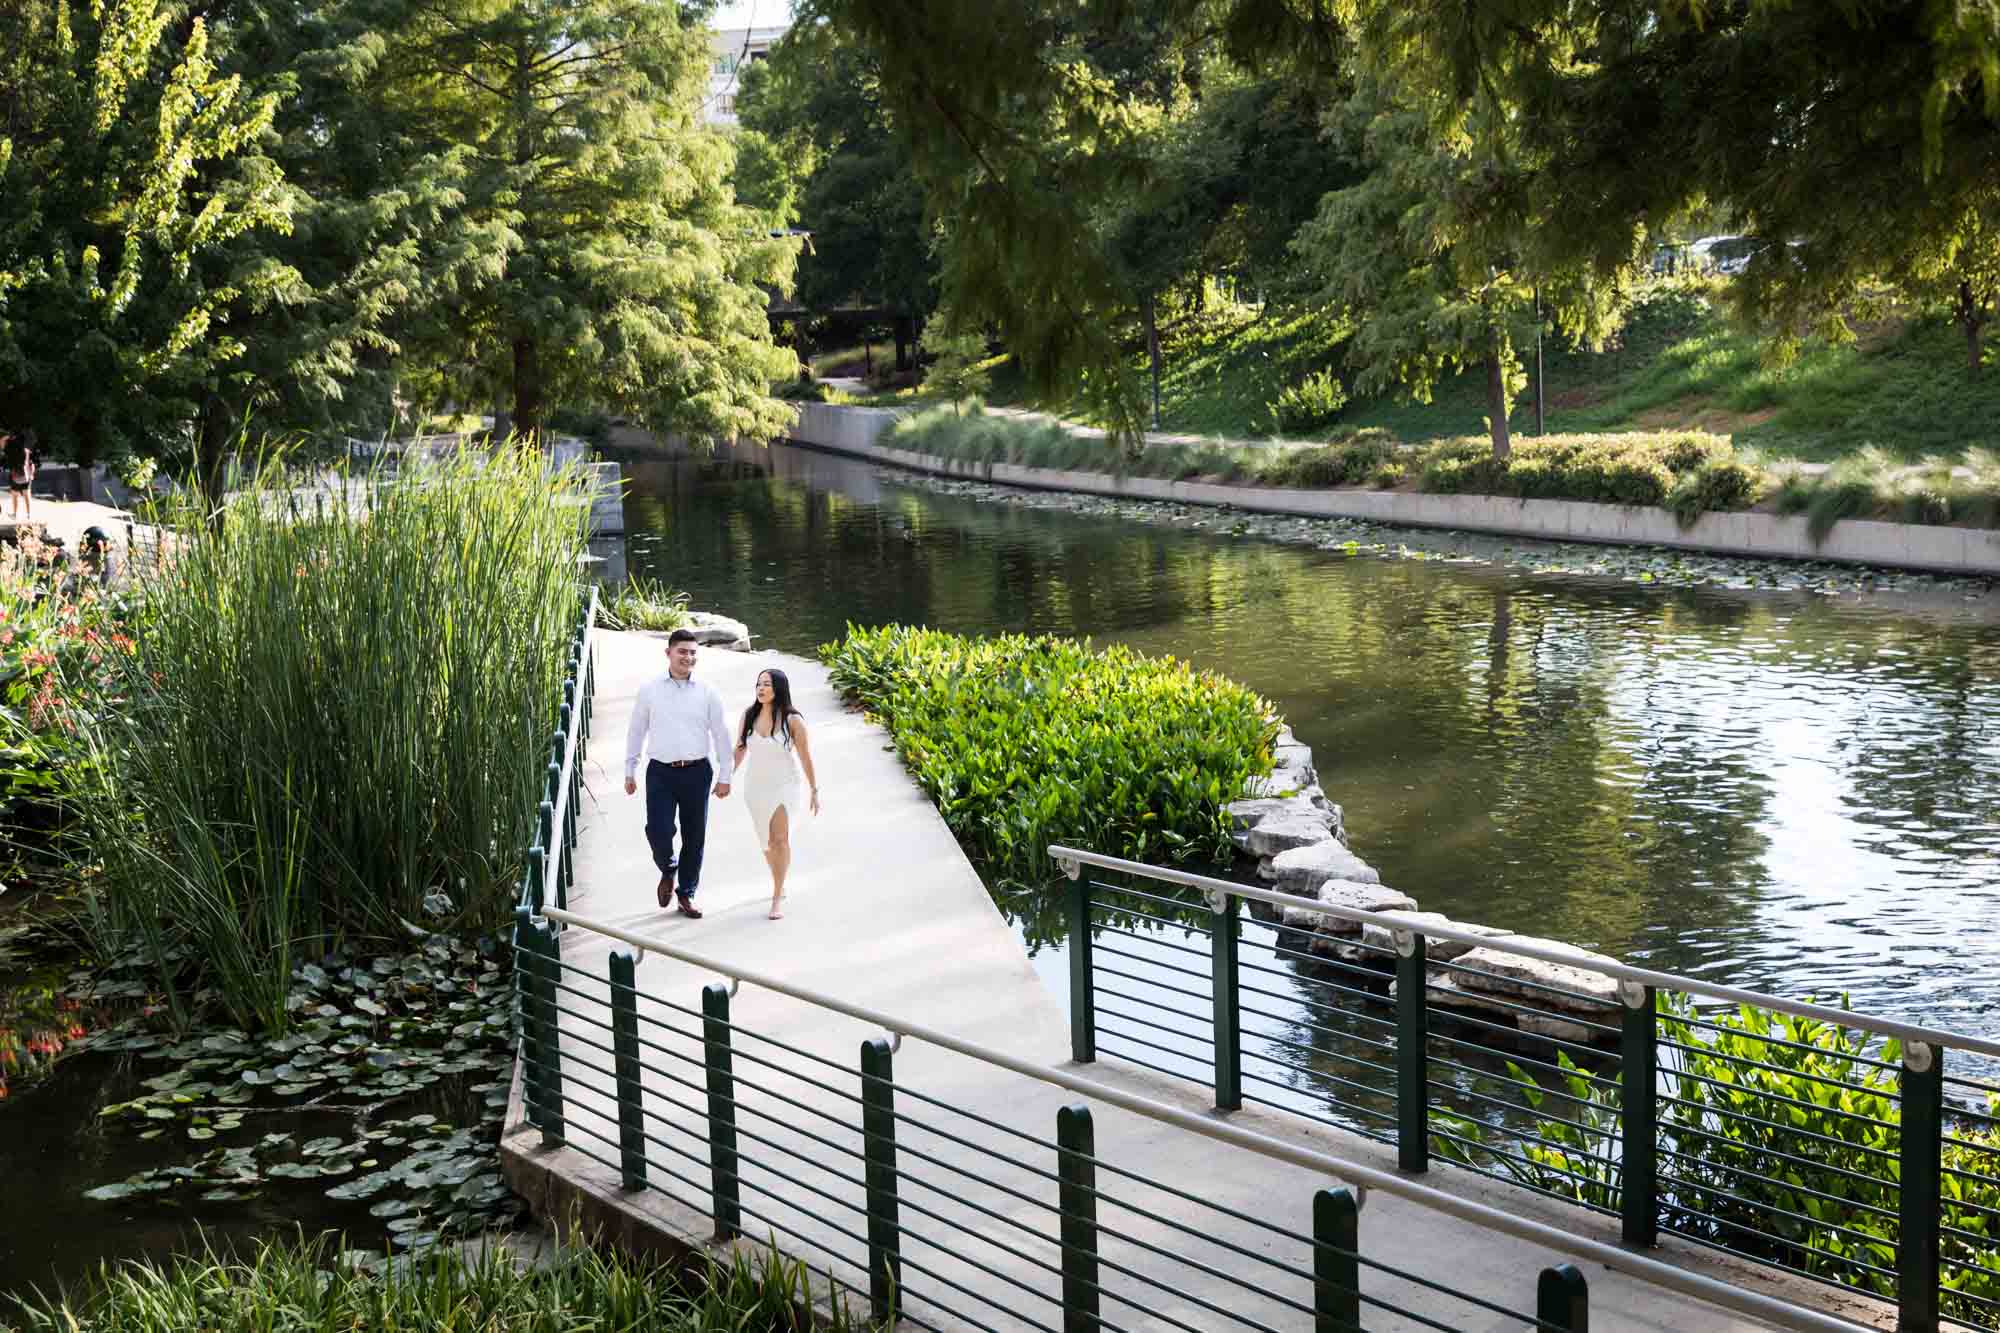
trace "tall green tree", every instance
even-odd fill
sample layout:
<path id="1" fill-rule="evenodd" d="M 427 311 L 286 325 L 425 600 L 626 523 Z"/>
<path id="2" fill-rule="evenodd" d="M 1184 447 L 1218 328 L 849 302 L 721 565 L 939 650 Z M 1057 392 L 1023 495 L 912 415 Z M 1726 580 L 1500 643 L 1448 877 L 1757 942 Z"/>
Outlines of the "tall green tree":
<path id="1" fill-rule="evenodd" d="M 243 358 L 246 343 L 226 329 L 236 312 L 270 298 L 283 277 L 254 269 L 216 280 L 204 268 L 210 257 L 250 234 L 280 234 L 291 225 L 282 174 L 255 149 L 276 113 L 276 96 L 254 94 L 216 65 L 208 22 L 156 0 L 107 0 L 88 6 L 26 0 L 0 9 L 0 422 L 37 431 L 47 452 L 89 461 L 149 449 L 185 430 L 187 384 Z"/>
<path id="2" fill-rule="evenodd" d="M 1484 369 L 1490 436 L 1496 458 L 1510 453 L 1509 414 L 1527 379 L 1519 350 L 1532 339 L 1545 302 L 1575 339 L 1600 344 L 1619 319 L 1618 287 L 1587 266 L 1538 265 L 1538 241 L 1561 223 L 1540 213 L 1532 198 L 1527 175 L 1472 135 L 1444 135 L 1403 96 L 1370 84 L 1344 112 L 1352 133 L 1364 142 L 1370 170 L 1358 183 L 1325 195 L 1315 219 L 1300 230 L 1293 244 L 1317 299 L 1355 321 L 1347 356 L 1362 392 L 1398 390 L 1427 403 L 1440 378 L 1470 368 Z"/>
<path id="3" fill-rule="evenodd" d="M 1395 0 L 1008 0 L 975 9 L 938 0 L 812 0 L 874 53 L 886 93 L 918 140 L 916 160 L 941 215 L 980 218 L 985 242 L 947 262 L 944 287 L 954 302 L 996 321 L 1041 386 L 1116 377 L 1117 338 L 1096 336 L 1089 316 L 1116 287 L 1085 241 L 1092 204 L 1130 163 L 1129 104 L 1076 50 L 1150 24 L 1189 42 L 1213 36 L 1249 70 L 1310 82 L 1351 66 L 1392 84 L 1442 141 L 1471 136 L 1513 189 L 1503 196 L 1547 222 L 1527 229 L 1525 272 L 1590 275 L 1610 285 L 1638 259 L 1646 240 L 1707 209 L 1724 208 L 1761 244 L 1732 289 L 1742 315 L 1776 334 L 1780 351 L 1812 327 L 1843 334 L 1842 305 L 1871 278 L 1927 267 L 1990 193 L 2000 104 L 2000 5 L 1984 0 Z M 1478 218 L 1516 223 L 1475 198 L 1461 197 L 1462 236 Z"/>
<path id="4" fill-rule="evenodd" d="M 796 248 L 731 194 L 732 147 L 698 122 L 710 53 L 705 30 L 676 7 L 643 0 L 474 0 L 381 0 L 398 36 L 384 60 L 401 96 L 418 105 L 432 143 L 470 151 L 465 206 L 473 218 L 504 233 L 505 264 L 494 279 L 462 283 L 431 305 L 406 346 L 429 367 L 432 391 L 471 401 L 499 392 L 511 399 L 514 429 L 536 432 L 554 403 L 591 403 L 627 412 L 652 426 L 698 438 L 770 439 L 791 423 L 792 410 L 769 395 L 770 384 L 796 374 L 796 359 L 771 341 L 765 288 L 789 285 Z"/>
<path id="5" fill-rule="evenodd" d="M 1758 245 L 1732 289 L 1742 315 L 1777 334 L 1781 350 L 1814 326 L 1843 337 L 1842 306 L 1870 279 L 1914 267 L 1930 268 L 1965 222 L 1982 208 L 1996 184 L 1994 148 L 2000 137 L 2000 7 L 1987 0 L 1850 0 L 1812 5 L 1779 0 L 1655 0 L 1355 0 L 1369 61 L 1431 91 L 1428 106 L 1438 123 L 1465 125 L 1479 107 L 1489 132 L 1505 131 L 1534 165 L 1536 195 L 1566 225 L 1549 248 L 1606 276 L 1633 259 L 1638 236 L 1708 203 L 1723 204 Z"/>
<path id="6" fill-rule="evenodd" d="M 794 25 L 765 58 L 745 70 L 738 110 L 747 157 L 784 164 L 763 176 L 754 199 L 812 233 L 811 254 L 800 259 L 796 300 L 809 310 L 875 306 L 922 321 L 936 308 L 938 267 L 922 182 L 912 173 L 903 136 L 892 122 L 868 51 L 826 23 Z"/>

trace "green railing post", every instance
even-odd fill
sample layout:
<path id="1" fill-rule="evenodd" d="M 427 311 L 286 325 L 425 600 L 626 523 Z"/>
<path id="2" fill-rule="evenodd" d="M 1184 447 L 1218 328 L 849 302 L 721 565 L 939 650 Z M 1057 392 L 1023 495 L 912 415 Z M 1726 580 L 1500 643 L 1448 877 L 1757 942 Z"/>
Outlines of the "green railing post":
<path id="1" fill-rule="evenodd" d="M 1540 1271 L 1537 1293 L 1537 1316 L 1541 1329 L 1560 1329 L 1567 1333 L 1588 1333 L 1589 1319 L 1587 1282 L 1581 1271 L 1571 1264 L 1561 1264 Z"/>
<path id="2" fill-rule="evenodd" d="M 613 951 L 608 960 L 616 1082 L 620 1131 L 621 1184 L 630 1191 L 642 1188 L 646 1182 L 646 1165 L 644 1149 L 643 1093 L 636 996 L 636 958 L 628 952 Z"/>
<path id="3" fill-rule="evenodd" d="M 1902 1046 L 1899 1170 L 1898 1333 L 1932 1333 L 1938 1327 L 1939 1301 L 1944 1052 L 1932 1043 L 1909 1041 Z"/>
<path id="4" fill-rule="evenodd" d="M 1085 1104 L 1073 1104 L 1059 1109 L 1057 1123 L 1061 1265 L 1063 1287 L 1064 1333 L 1095 1333 L 1099 1328 L 1100 1298 L 1096 1202 L 1094 1129 L 1091 1112 Z"/>
<path id="5" fill-rule="evenodd" d="M 556 984 L 559 971 L 558 946 L 554 930 L 530 923 L 525 928 L 529 962 L 528 985 L 530 1021 L 538 1030 L 538 1049 L 540 1060 L 537 1104 L 530 1107 L 530 1119 L 542 1132 L 543 1146 L 553 1146 L 563 1142 L 565 1131 L 559 1019 L 556 1008 Z"/>
<path id="6" fill-rule="evenodd" d="M 900 1232 L 892 1051 L 889 1041 L 872 1037 L 861 1044 L 865 1195 L 869 1257 L 871 1316 L 877 1323 L 888 1323 L 896 1318 L 901 1288 Z"/>
<path id="7" fill-rule="evenodd" d="M 1345 1188 L 1317 1190 L 1313 1200 L 1315 1333 L 1361 1333 L 1358 1249 L 1358 1205 L 1353 1192 Z"/>
<path id="8" fill-rule="evenodd" d="M 1428 1108 L 1428 1053 L 1427 950 L 1424 936 L 1416 931 L 1396 930 L 1393 936 L 1396 948 L 1396 1035 L 1398 1162 L 1402 1171 L 1427 1172 L 1429 1159 Z"/>
<path id="9" fill-rule="evenodd" d="M 1621 1152 L 1620 1175 L 1622 1238 L 1627 1245 L 1650 1247 L 1657 1243 L 1658 1213 L 1658 1027 L 1655 989 L 1629 980 L 1618 985 L 1623 1008 L 1621 1028 Z"/>
<path id="10" fill-rule="evenodd" d="M 528 849 L 527 858 L 532 915 L 539 918 L 544 908 L 545 876 L 545 865 L 546 861 L 545 844 L 538 844 Z"/>
<path id="11" fill-rule="evenodd" d="M 1068 900 L 1068 930 L 1072 1059 L 1079 1063 L 1093 1062 L 1095 1058 L 1095 1031 L 1092 977 L 1091 883 L 1087 875 L 1077 874 L 1072 877 Z"/>
<path id="12" fill-rule="evenodd" d="M 718 1238 L 726 1240 L 741 1235 L 741 1209 L 729 988 L 721 983 L 711 983 L 703 990 L 704 1042 L 712 1184 L 712 1210 Z"/>
<path id="13" fill-rule="evenodd" d="M 1235 897 L 1226 895 L 1211 919 L 1212 956 L 1211 967 L 1213 1018 L 1212 1022 L 1215 1106 L 1219 1110 L 1237 1110 L 1242 1106 L 1241 1031 L 1238 954 L 1240 941 L 1240 918 Z"/>
<path id="14" fill-rule="evenodd" d="M 532 909 L 525 905 L 517 907 L 514 946 L 516 1019 L 521 1045 L 524 1108 L 528 1123 L 538 1125 L 543 1104 L 542 1073 L 544 1065 L 543 1032 L 535 1003 L 535 975 L 539 964 L 534 952 Z"/>
<path id="15" fill-rule="evenodd" d="M 1543 1329 L 1561 1329 L 1566 1333 L 1590 1333 L 1590 1286 L 1574 1263 L 1559 1263 L 1551 1269 L 1542 1269 L 1542 1278 L 1534 1287 L 1534 1316 Z"/>

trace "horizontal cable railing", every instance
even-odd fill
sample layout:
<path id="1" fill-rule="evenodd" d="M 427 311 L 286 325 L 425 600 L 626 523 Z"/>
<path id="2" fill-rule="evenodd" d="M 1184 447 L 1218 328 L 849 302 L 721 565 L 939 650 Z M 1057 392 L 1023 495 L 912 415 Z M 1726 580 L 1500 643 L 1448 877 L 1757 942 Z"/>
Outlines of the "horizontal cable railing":
<path id="1" fill-rule="evenodd" d="M 1252 1102 L 1332 1123 L 1395 1146 L 1403 1171 L 1424 1172 L 1434 1155 L 1575 1206 L 1618 1217 L 1627 1244 L 1649 1247 L 1663 1231 L 1752 1261 L 1896 1302 L 1899 1329 L 1937 1329 L 1941 1319 L 2000 1329 L 2000 1086 L 1982 1071 L 2000 1041 L 1653 971 L 1512 936 L 1360 909 L 1060 846 L 1049 850 L 1071 879 L 1068 933 L 1073 1057 L 1084 1062 L 1103 1054 L 1210 1086 L 1220 1111 Z M 1973 1064 L 1946 1074 L 1947 1053 Z M 1553 966 L 1539 973 L 1516 964 L 1524 958 Z"/>
<path id="2" fill-rule="evenodd" d="M 555 906 L 519 920 L 524 1102 L 543 1138 L 616 1170 L 628 1190 L 657 1190 L 711 1219 L 719 1236 L 768 1237 L 843 1283 L 876 1317 L 936 1328 L 1355 1329 L 1383 1324 L 1443 1329 L 1496 1326 L 1575 1330 L 1588 1318 L 1582 1275 L 1565 1265 L 1539 1271 L 1534 1313 L 1464 1290 L 1464 1281 L 1389 1267 L 1361 1253 L 1356 1218 L 1367 1189 L 1399 1196 L 1452 1219 L 1576 1256 L 1779 1327 L 1852 1333 L 1859 1326 L 1313 1149 L 856 1004 Z M 1199 1190 L 1165 1180 L 1156 1136 L 1127 1158 L 1097 1141 L 1094 1114 L 1106 1108 L 1129 1113 L 1124 1137 L 1183 1132 L 1186 1150 L 1225 1149 L 1306 1170 L 1330 1183 L 1276 1198 L 1256 1171 L 1203 1173 Z M 855 1062 L 832 1059 L 732 1021 L 729 998 L 744 983 L 850 1018 L 888 1034 L 862 1043 Z M 1001 1114 L 982 1113 L 894 1070 L 895 1051 L 908 1039 L 986 1066 L 985 1077 L 1010 1079 Z M 637 964 L 652 952 L 729 980 L 680 999 L 636 987 Z M 630 947 L 593 969 L 561 955 L 584 931 Z M 1038 1106 L 1037 1084 L 1087 1101 Z"/>
<path id="3" fill-rule="evenodd" d="M 528 849 L 517 907 L 538 915 L 546 903 L 565 907 L 573 881 L 578 805 L 582 790 L 581 764 L 586 756 L 594 706 L 595 654 L 590 638 L 599 606 L 599 591 L 593 583 L 584 591 L 580 615 L 569 640 L 566 676 L 556 708 L 547 759 L 542 774 L 542 794 L 536 810 L 536 842 Z"/>

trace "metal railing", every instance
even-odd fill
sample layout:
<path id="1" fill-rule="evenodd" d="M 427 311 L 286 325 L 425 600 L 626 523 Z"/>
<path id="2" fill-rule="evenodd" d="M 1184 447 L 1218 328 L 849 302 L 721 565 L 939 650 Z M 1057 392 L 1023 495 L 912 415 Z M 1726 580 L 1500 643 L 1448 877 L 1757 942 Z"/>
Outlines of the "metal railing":
<path id="1" fill-rule="evenodd" d="M 1335 1124 L 1395 1146 L 1403 1171 L 1425 1172 L 1433 1155 L 1620 1220 L 1625 1242 L 1648 1247 L 1662 1230 L 1758 1262 L 1895 1301 L 1900 1330 L 1937 1329 L 1941 1318 L 2000 1329 L 2000 1087 L 1977 1066 L 1947 1074 L 1947 1058 L 1993 1061 L 2000 1042 L 1630 966 L 1503 934 L 1434 925 L 1059 846 L 1049 850 L 1071 879 L 1068 934 L 1073 1058 L 1088 1062 L 1100 1053 L 1209 1086 L 1220 1111 L 1255 1102 Z M 1579 970 L 1536 978 L 1496 963 L 1510 957 Z M 1239 901 L 1276 912 L 1275 921 L 1239 913 Z"/>
<path id="2" fill-rule="evenodd" d="M 1428 1187 L 1421 1183 L 1015 1055 L 562 909 L 521 925 L 524 1094 L 528 1116 L 544 1139 L 615 1171 L 626 1190 L 656 1190 L 712 1220 L 718 1237 L 761 1233 L 822 1268 L 881 1319 L 896 1317 L 919 1327 L 1118 1329 L 1126 1318 L 1146 1327 L 1349 1330 L 1386 1315 L 1431 1329 L 1491 1326 L 1494 1314 L 1536 1330 L 1585 1328 L 1589 1298 L 1582 1275 L 1565 1264 L 1539 1270 L 1533 1316 L 1463 1292 L 1461 1283 L 1386 1265 L 1359 1252 L 1356 1193 L 1329 1184 L 1274 1196 L 1269 1170 L 1207 1171 L 1186 1190 L 1160 1181 L 1158 1138 L 1145 1140 L 1147 1170 L 1097 1150 L 1091 1103 L 1350 1186 L 1392 1194 L 1461 1221 L 1568 1253 L 1779 1327 L 1853 1333 L 1858 1325 Z M 855 1063 L 832 1059 L 732 1020 L 730 999 L 746 983 L 887 1033 L 861 1042 Z M 894 1055 L 907 1039 L 977 1063 L 988 1077 L 1009 1073 L 1004 1116 L 974 1111 L 895 1073 Z M 636 965 L 651 952 L 728 979 L 683 1002 L 636 987 Z M 561 955 L 586 932 L 629 946 L 595 970 Z M 1033 1106 L 1036 1083 L 1089 1099 L 1055 1108 Z M 1237 1198 L 1209 1197 L 1230 1180 Z M 946 1083 L 962 1087 L 965 1071 L 954 1066 Z"/>
<path id="3" fill-rule="evenodd" d="M 587 752 L 594 706 L 595 654 L 590 639 L 599 607 L 599 589 L 592 583 L 584 593 L 582 609 L 569 643 L 567 672 L 557 707 L 536 815 L 536 840 L 527 852 L 517 906 L 517 951 L 519 922 L 538 917 L 546 905 L 567 906 L 569 888 L 574 882 L 574 851 L 577 834 L 577 811 L 582 789 L 581 764 Z"/>

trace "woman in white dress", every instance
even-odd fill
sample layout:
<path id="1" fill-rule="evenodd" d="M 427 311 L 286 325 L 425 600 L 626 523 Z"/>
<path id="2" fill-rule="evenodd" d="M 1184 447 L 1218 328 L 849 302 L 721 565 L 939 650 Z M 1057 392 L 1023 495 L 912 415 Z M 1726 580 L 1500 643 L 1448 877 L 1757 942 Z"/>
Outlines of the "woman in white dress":
<path id="1" fill-rule="evenodd" d="M 786 877 L 791 861 L 790 833 L 794 816 L 800 806 L 800 766 L 810 796 L 805 806 L 815 817 L 820 809 L 806 721 L 793 707 L 788 679 L 782 670 L 772 669 L 761 672 L 756 681 L 756 701 L 745 711 L 733 760 L 744 801 L 771 871 L 773 890 L 769 919 L 782 919 Z"/>

